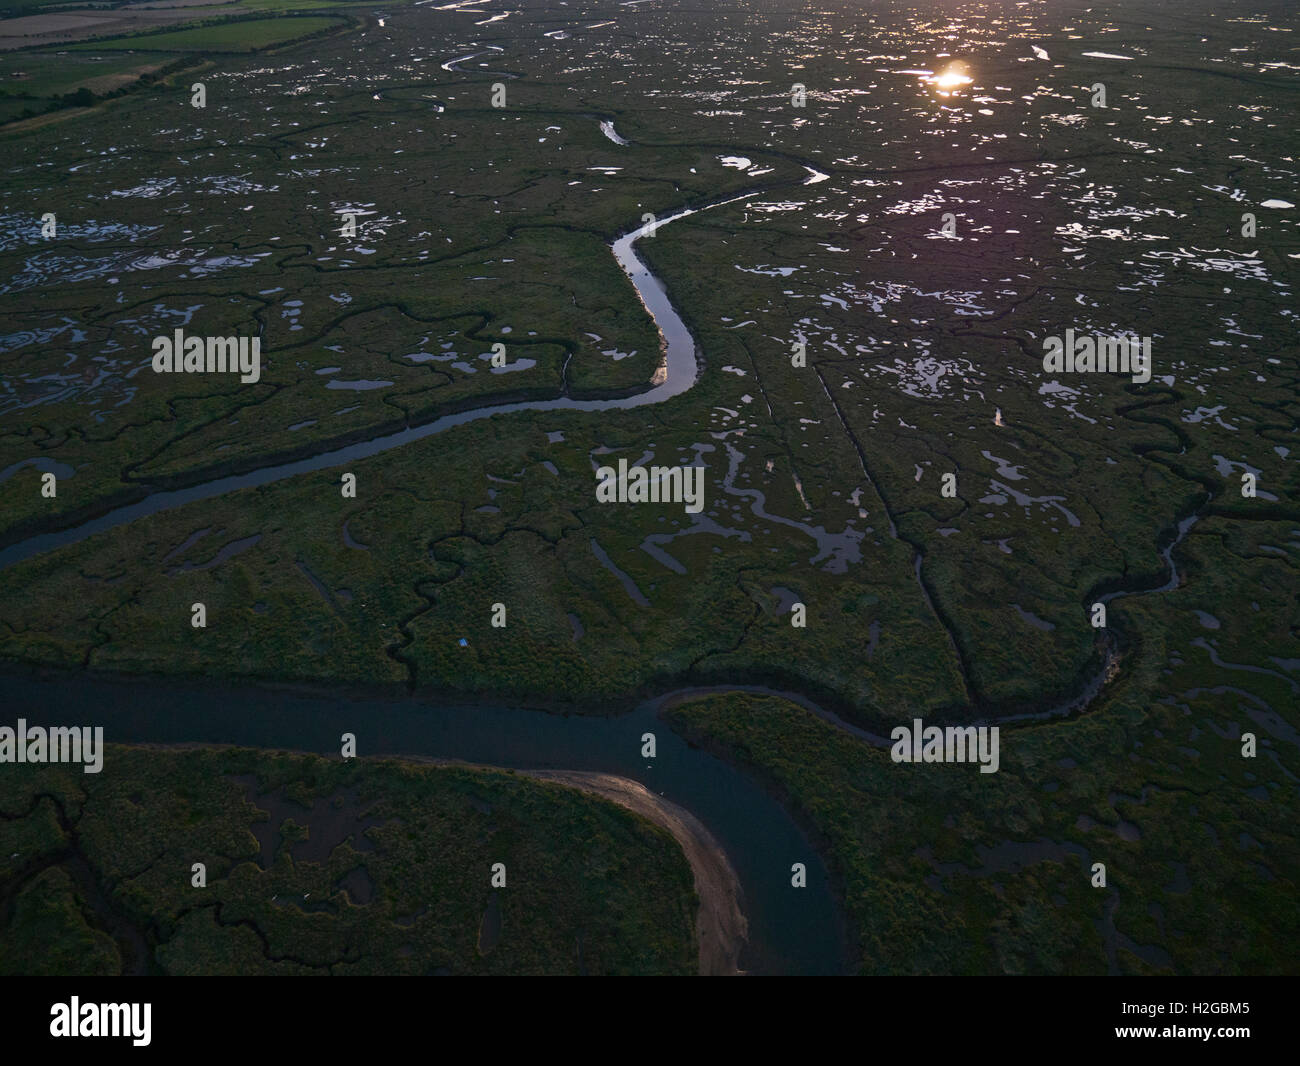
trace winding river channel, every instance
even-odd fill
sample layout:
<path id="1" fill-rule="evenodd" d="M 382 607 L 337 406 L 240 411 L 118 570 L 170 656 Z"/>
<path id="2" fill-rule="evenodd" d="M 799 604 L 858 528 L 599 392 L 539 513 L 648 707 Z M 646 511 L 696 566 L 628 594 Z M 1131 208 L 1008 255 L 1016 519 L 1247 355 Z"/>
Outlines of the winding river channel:
<path id="1" fill-rule="evenodd" d="M 421 701 L 328 697 L 253 686 L 192 685 L 145 679 L 98 680 L 82 676 L 52 680 L 0 677 L 0 702 L 33 724 L 60 725 L 89 707 L 111 743 L 212 743 L 337 753 L 340 733 L 356 732 L 364 754 L 446 759 L 512 769 L 613 775 L 639 784 L 695 815 L 722 849 L 734 872 L 748 936 L 734 961 L 749 973 L 830 974 L 846 969 L 845 933 L 824 863 L 790 815 L 751 776 L 687 743 L 658 717 L 667 695 L 615 717 L 567 716 L 509 707 L 445 705 Z M 658 280 L 634 251 L 636 241 L 665 225 L 701 211 L 758 195 L 756 190 L 673 213 L 615 239 L 611 250 L 663 337 L 664 361 L 650 389 L 630 397 L 600 400 L 557 399 L 500 404 L 452 414 L 426 424 L 309 457 L 171 491 L 160 491 L 66 530 L 34 536 L 0 550 L 0 568 L 162 511 L 369 457 L 484 417 L 524 411 L 575 410 L 592 412 L 660 403 L 690 389 L 700 373 L 695 341 Z M 644 732 L 656 733 L 657 757 L 650 761 L 639 757 Z M 799 861 L 808 868 L 807 888 L 791 887 L 791 865 Z"/>
<path id="2" fill-rule="evenodd" d="M 66 725 L 93 718 L 110 743 L 212 743 L 337 753 L 342 732 L 356 733 L 361 754 L 447 759 L 497 767 L 552 772 L 546 776 L 572 785 L 562 774 L 613 775 L 636 783 L 691 813 L 707 829 L 734 869 L 749 936 L 736 960 L 741 970 L 753 973 L 813 974 L 843 972 L 848 966 L 845 931 L 824 862 L 786 810 L 749 774 L 688 744 L 659 717 L 668 700 L 711 691 L 768 691 L 741 685 L 670 692 L 612 717 L 553 714 L 513 707 L 311 694 L 273 687 L 73 676 L 50 680 L 20 677 L 0 678 L 0 703 L 33 724 Z M 696 343 L 659 281 L 636 254 L 634 243 L 657 228 L 706 210 L 761 194 L 756 190 L 676 212 L 617 238 L 610 248 L 663 337 L 664 362 L 650 389 L 627 398 L 595 400 L 556 399 L 499 404 L 448 415 L 425 424 L 305 458 L 170 491 L 159 491 L 71 528 L 30 537 L 0 551 L 0 568 L 162 511 L 373 456 L 481 418 L 527 411 L 573 410 L 593 412 L 661 403 L 690 389 L 700 373 Z M 1079 697 L 1059 707 L 1023 718 L 1081 713 L 1102 689 L 1111 665 L 1109 659 Z M 798 694 L 780 693 L 869 744 L 884 745 L 885 739 L 844 721 Z M 1179 583 L 1171 551 L 1196 518 L 1182 522 L 1176 539 L 1162 552 L 1171 573 L 1165 589 Z M 648 761 L 639 755 L 645 732 L 656 733 L 658 756 Z M 791 865 L 799 861 L 808 867 L 807 888 L 791 887 Z M 809 185 L 827 177 L 810 168 Z M 1145 590 L 1109 593 L 1107 600 Z M 616 138 L 611 121 L 605 135 Z"/>
<path id="3" fill-rule="evenodd" d="M 343 698 L 260 687 L 136 679 L 104 680 L 72 676 L 52 680 L 0 677 L 0 701 L 8 715 L 25 717 L 31 725 L 64 725 L 90 721 L 104 727 L 106 742 L 130 744 L 218 744 L 311 751 L 337 757 L 342 732 L 356 733 L 359 754 L 448 759 L 520 770 L 594 771 L 632 780 L 692 813 L 715 838 L 736 873 L 749 934 L 738 960 L 740 969 L 750 973 L 831 974 L 845 971 L 844 932 L 824 862 L 784 808 L 746 772 L 688 744 L 658 716 L 668 697 L 658 697 L 616 717 L 562 715 L 518 708 L 429 703 L 418 699 Z M 809 874 L 807 888 L 791 887 L 791 865 L 803 861 Z M 655 733 L 658 753 L 652 761 L 640 757 L 643 733 Z"/>
<path id="4" fill-rule="evenodd" d="M 91 520 L 60 531 L 32 536 L 0 550 L 0 571 L 20 561 L 153 514 L 243 489 L 265 485 L 303 474 L 360 460 L 443 432 L 454 427 L 488 417 L 524 411 L 574 410 L 591 412 L 633 408 L 663 402 L 690 389 L 698 378 L 698 361 L 695 340 L 669 300 L 665 286 L 649 270 L 635 252 L 635 241 L 670 223 L 703 211 L 758 195 L 757 191 L 722 199 L 699 207 L 683 209 L 633 230 L 614 241 L 611 249 L 664 338 L 664 361 L 650 389 L 628 397 L 582 401 L 565 396 L 552 399 L 489 405 L 444 416 L 427 423 L 287 463 L 269 465 L 243 474 L 223 477 L 175 490 L 153 492 L 133 504 L 121 506 Z"/>

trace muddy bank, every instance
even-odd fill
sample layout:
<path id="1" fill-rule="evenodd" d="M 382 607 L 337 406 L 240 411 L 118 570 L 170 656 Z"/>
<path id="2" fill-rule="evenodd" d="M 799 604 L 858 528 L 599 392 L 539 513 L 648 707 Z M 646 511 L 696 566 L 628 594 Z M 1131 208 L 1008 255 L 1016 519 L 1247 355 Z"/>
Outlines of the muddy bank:
<path id="1" fill-rule="evenodd" d="M 559 770 L 525 771 L 526 776 L 560 783 L 611 801 L 666 829 L 680 845 L 692 869 L 699 906 L 696 924 L 701 976 L 740 975 L 739 963 L 740 951 L 748 936 L 748 922 L 743 912 L 740 884 L 726 854 L 708 829 L 687 810 L 655 794 L 636 781 L 605 773 Z"/>
<path id="2" fill-rule="evenodd" d="M 102 681 L 64 675 L 43 680 L 0 675 L 0 700 L 33 724 L 62 724 L 69 706 L 94 706 L 108 744 L 254 748 L 310 752 L 337 759 L 341 734 L 355 733 L 360 757 L 461 765 L 531 775 L 601 795 L 666 828 L 681 845 L 692 869 L 701 908 L 697 918 L 704 973 L 843 974 L 848 956 L 844 924 L 822 852 L 772 792 L 743 769 L 688 742 L 659 716 L 659 701 L 646 701 L 617 715 L 565 716 L 481 703 L 437 704 L 411 699 L 345 699 L 337 692 L 312 696 L 267 687 L 185 684 L 166 680 Z M 792 892 L 789 872 L 794 861 L 807 865 L 807 888 Z M 646 732 L 657 736 L 657 756 L 642 755 Z"/>

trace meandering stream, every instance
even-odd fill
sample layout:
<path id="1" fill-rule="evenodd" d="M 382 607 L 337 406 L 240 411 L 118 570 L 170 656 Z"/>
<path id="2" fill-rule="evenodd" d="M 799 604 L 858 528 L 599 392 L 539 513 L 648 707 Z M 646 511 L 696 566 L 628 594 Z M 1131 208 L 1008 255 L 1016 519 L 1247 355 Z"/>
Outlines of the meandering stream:
<path id="1" fill-rule="evenodd" d="M 29 537 L 0 550 L 0 571 L 23 560 L 150 515 L 250 487 L 266 485 L 306 473 L 354 462 L 443 432 L 454 427 L 488 417 L 524 411 L 548 411 L 557 410 L 596 411 L 633 408 L 663 402 L 692 388 L 699 374 L 695 340 L 673 306 L 664 287 L 635 253 L 635 242 L 655 230 L 683 218 L 757 195 L 757 191 L 727 197 L 695 208 L 686 208 L 641 226 L 615 240 L 610 248 L 663 337 L 663 362 L 651 388 L 628 397 L 579 401 L 569 397 L 489 405 L 447 415 L 425 424 L 320 453 L 301 460 L 267 466 L 246 473 L 218 478 L 180 489 L 153 492 L 142 499 L 67 529 Z"/>
<path id="2" fill-rule="evenodd" d="M 22 716 L 32 725 L 102 725 L 107 744 L 218 744 L 311 751 L 338 757 L 342 732 L 355 733 L 359 754 L 431 757 L 514 769 L 599 772 L 633 780 L 694 814 L 718 842 L 739 878 L 749 933 L 739 966 L 748 973 L 831 974 L 845 970 L 844 931 L 824 862 L 785 809 L 748 773 L 687 743 L 658 716 L 667 697 L 646 701 L 627 713 L 610 717 L 551 714 L 522 708 L 309 694 L 256 686 L 130 678 L 110 679 L 70 676 L 50 680 L 0 676 L 0 702 L 9 721 Z M 807 888 L 791 887 L 791 865 L 799 861 L 807 866 Z M 641 758 L 642 736 L 649 731 L 657 737 L 656 759 Z"/>
<path id="3" fill-rule="evenodd" d="M 51 681 L 0 677 L 0 695 L 7 706 L 33 723 L 63 724 L 75 708 L 90 707 L 111 743 L 221 743 L 334 752 L 341 732 L 356 732 L 368 753 L 446 758 L 500 767 L 609 773 L 640 782 L 693 813 L 716 837 L 739 877 L 749 938 L 738 962 L 751 973 L 836 973 L 845 969 L 844 931 L 823 861 L 785 810 L 750 777 L 715 757 L 693 749 L 657 717 L 662 698 L 616 718 L 566 717 L 507 707 L 431 706 L 422 702 L 362 701 L 301 696 L 252 687 L 194 689 L 151 680 L 100 681 L 82 677 Z M 363 459 L 485 417 L 524 411 L 622 409 L 661 403 L 692 388 L 699 374 L 697 344 L 660 283 L 636 253 L 635 242 L 659 228 L 702 211 L 759 195 L 757 190 L 674 212 L 618 237 L 610 248 L 661 334 L 664 359 L 649 389 L 629 397 L 598 400 L 555 399 L 498 404 L 448 415 L 426 424 L 290 462 L 168 491 L 159 491 L 71 528 L 31 537 L 0 550 L 0 569 L 149 515 L 232 492 Z M 650 762 L 639 757 L 642 733 L 658 735 L 658 757 Z M 808 873 L 807 888 L 791 887 L 791 865 L 804 862 Z"/>
<path id="4" fill-rule="evenodd" d="M 694 814 L 719 841 L 739 877 L 750 938 L 740 960 L 742 969 L 759 973 L 835 973 L 846 967 L 844 930 L 824 863 L 788 813 L 750 775 L 685 743 L 658 715 L 667 701 L 710 691 L 772 691 L 755 686 L 723 686 L 670 693 L 614 717 L 563 716 L 516 708 L 308 695 L 247 685 L 220 686 L 139 679 L 101 680 L 82 676 L 50 680 L 0 677 L 0 696 L 9 712 L 34 724 L 73 725 L 87 718 L 104 727 L 109 743 L 220 743 L 337 753 L 341 733 L 356 733 L 361 753 L 447 758 L 507 768 L 605 773 L 637 781 Z M 617 237 L 610 248 L 663 337 L 663 363 L 650 388 L 631 397 L 599 400 L 556 399 L 497 404 L 448 415 L 422 425 L 304 458 L 145 497 L 68 529 L 33 536 L 0 550 L 0 569 L 152 514 L 233 492 L 360 460 L 482 418 L 527 411 L 623 409 L 661 403 L 692 388 L 700 372 L 695 341 L 660 283 L 636 254 L 635 243 L 656 229 L 700 212 L 761 194 L 758 189 L 676 212 Z M 1079 696 L 1049 711 L 1001 719 L 1040 718 L 1083 712 L 1102 690 L 1112 665 L 1110 656 Z M 797 693 L 780 693 L 869 744 L 885 745 L 885 739 L 844 721 Z M 1171 554 L 1196 517 L 1182 521 L 1176 539 L 1162 552 L 1171 574 L 1163 588 L 1112 592 L 1102 600 L 1177 587 L 1179 577 Z M 659 751 L 653 761 L 639 757 L 644 732 L 655 732 Z M 791 887 L 791 864 L 807 865 L 808 887 Z M 604 135 L 622 144 L 610 121 L 601 121 Z M 806 185 L 828 177 L 810 168 Z M 443 64 L 449 71 L 472 55 Z"/>

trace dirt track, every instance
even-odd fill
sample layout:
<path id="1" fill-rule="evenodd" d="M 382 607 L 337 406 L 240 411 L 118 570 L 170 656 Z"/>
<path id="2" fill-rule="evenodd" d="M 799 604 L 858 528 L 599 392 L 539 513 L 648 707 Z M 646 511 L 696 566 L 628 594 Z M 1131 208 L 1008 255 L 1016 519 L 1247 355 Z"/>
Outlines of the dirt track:
<path id="1" fill-rule="evenodd" d="M 699 945 L 699 971 L 701 975 L 737 975 L 739 954 L 747 936 L 747 922 L 742 909 L 738 879 L 725 853 L 707 828 L 685 809 L 655 794 L 636 781 L 606 773 L 557 770 L 518 771 L 536 779 L 552 781 L 596 795 L 620 805 L 668 830 L 682 847 L 692 869 L 699 903 L 697 934 Z"/>

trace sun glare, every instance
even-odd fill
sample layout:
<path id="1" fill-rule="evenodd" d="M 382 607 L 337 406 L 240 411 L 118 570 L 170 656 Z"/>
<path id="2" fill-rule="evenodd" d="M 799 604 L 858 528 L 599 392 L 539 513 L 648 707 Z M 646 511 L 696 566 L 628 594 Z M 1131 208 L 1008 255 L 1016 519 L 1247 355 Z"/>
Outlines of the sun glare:
<path id="1" fill-rule="evenodd" d="M 931 76 L 926 80 L 942 95 L 950 95 L 957 90 L 971 83 L 973 79 L 968 75 L 966 65 L 959 61 L 951 64 L 940 73 Z"/>

